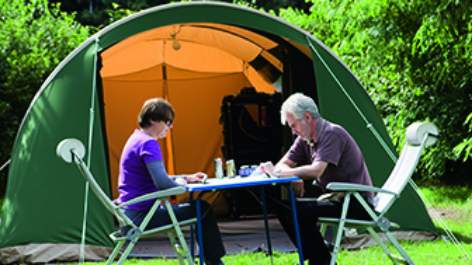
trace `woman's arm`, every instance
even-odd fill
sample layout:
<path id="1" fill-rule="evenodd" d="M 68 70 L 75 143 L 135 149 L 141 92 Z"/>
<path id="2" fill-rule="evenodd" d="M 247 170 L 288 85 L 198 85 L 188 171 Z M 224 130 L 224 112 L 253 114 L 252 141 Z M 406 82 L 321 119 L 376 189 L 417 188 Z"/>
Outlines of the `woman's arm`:
<path id="1" fill-rule="evenodd" d="M 164 165 L 162 160 L 154 160 L 146 164 L 146 166 L 156 186 L 161 190 L 162 190 L 186 184 L 186 182 L 183 178 L 179 178 L 175 181 L 170 178 L 167 173 Z"/>

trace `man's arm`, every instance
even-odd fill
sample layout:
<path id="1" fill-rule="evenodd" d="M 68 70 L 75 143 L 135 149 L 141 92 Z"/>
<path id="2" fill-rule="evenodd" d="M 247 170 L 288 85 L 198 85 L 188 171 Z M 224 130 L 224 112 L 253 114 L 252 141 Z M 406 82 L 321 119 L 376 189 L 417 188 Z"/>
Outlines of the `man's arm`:
<path id="1" fill-rule="evenodd" d="M 280 161 L 276 166 L 276 173 L 277 175 L 277 170 L 281 170 L 278 172 L 278 176 L 281 177 L 297 176 L 302 179 L 316 179 L 320 177 L 323 173 L 327 167 L 328 163 L 324 161 L 315 161 L 311 164 L 296 167 L 296 163 L 290 160 L 285 158 Z M 278 164 L 283 163 L 280 165 Z"/>
<path id="2" fill-rule="evenodd" d="M 285 156 L 275 165 L 275 170 L 277 171 L 287 170 L 296 167 L 297 163 L 289 159 Z"/>
<path id="3" fill-rule="evenodd" d="M 285 156 L 275 165 L 275 168 L 271 162 L 262 163 L 261 166 L 264 171 L 270 175 L 280 177 L 284 177 L 297 176 L 301 178 L 299 181 L 292 182 L 291 184 L 295 197 L 303 197 L 305 192 L 303 179 L 315 179 L 322 175 L 322 174 L 326 168 L 328 163 L 323 161 L 315 161 L 310 165 L 308 165 L 297 167 L 297 163 L 291 160 Z"/>
<path id="4" fill-rule="evenodd" d="M 261 165 L 266 172 L 271 175 L 280 177 L 284 177 L 297 176 L 302 179 L 317 179 L 322 175 L 328 164 L 327 162 L 323 161 L 313 161 L 313 163 L 309 165 L 297 166 L 297 163 L 291 160 L 284 156 L 274 167 L 271 162 L 262 163 Z"/>

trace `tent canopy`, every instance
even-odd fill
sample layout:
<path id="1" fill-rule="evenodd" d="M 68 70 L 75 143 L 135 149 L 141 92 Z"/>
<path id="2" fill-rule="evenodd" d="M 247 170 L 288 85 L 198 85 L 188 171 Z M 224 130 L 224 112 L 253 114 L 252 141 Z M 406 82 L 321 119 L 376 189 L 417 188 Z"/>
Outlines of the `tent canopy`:
<path id="1" fill-rule="evenodd" d="M 283 63 L 273 53 L 280 46 L 276 42 L 247 30 L 232 26 L 213 23 L 186 23 L 152 29 L 132 36 L 103 51 L 101 57 L 103 64 L 100 73 L 103 84 L 107 131 L 118 132 L 108 135 L 109 143 L 111 176 L 117 176 L 119 157 L 132 128 L 136 127 L 136 117 L 145 99 L 157 96 L 167 98 L 174 106 L 176 111 L 175 128 L 168 139 L 161 142 L 172 158 L 166 157 L 167 168 L 170 174 L 182 174 L 203 170 L 211 175 L 213 166 L 212 159 L 221 155 L 220 151 L 221 141 L 207 141 L 203 139 L 222 139 L 221 128 L 218 123 L 219 109 L 222 99 L 225 95 L 236 94 L 244 87 L 255 87 L 259 92 L 274 93 L 276 88 L 271 83 L 283 73 Z M 206 128 L 198 138 L 203 140 L 196 147 L 195 138 L 188 136 L 195 135 L 194 129 L 201 127 Z M 134 100 L 131 104 L 128 99 L 137 97 L 138 92 L 142 100 Z M 112 178 L 112 187 L 117 187 L 116 178 Z M 133 104 L 132 110 L 123 106 Z M 115 198 L 118 190 L 113 189 Z M 127 102 L 120 101 L 125 98 Z"/>
<path id="2" fill-rule="evenodd" d="M 254 87 L 258 92 L 273 93 L 279 90 L 284 98 L 295 92 L 302 92 L 316 100 L 323 118 L 344 126 L 360 146 L 375 185 L 383 184 L 393 167 L 396 153 L 379 114 L 362 85 L 342 61 L 318 40 L 304 31 L 267 13 L 235 5 L 212 2 L 191 2 L 165 5 L 146 10 L 114 23 L 91 37 L 67 57 L 47 79 L 33 100 L 18 132 L 12 153 L 7 190 L 0 227 L 0 255 L 2 263 L 64 261 L 77 259 L 84 216 L 85 184 L 77 169 L 72 165 L 61 162 L 55 155 L 56 145 L 65 138 L 74 137 L 87 144 L 87 152 L 85 160 L 102 187 L 109 187 L 110 197 L 116 197 L 119 158 L 125 141 L 137 126 L 137 116 L 144 101 L 152 97 L 165 97 L 176 109 L 176 119 L 171 133 L 161 144 L 169 174 L 177 174 L 201 171 L 213 175 L 213 158 L 222 156 L 220 149 L 223 143 L 222 127 L 218 122 L 221 103 L 224 96 L 238 93 L 243 87 Z M 113 217 L 108 215 L 94 195 L 89 195 L 86 219 L 86 259 L 101 259 L 108 254 L 112 243 L 107 234 L 114 229 Z M 411 187 L 407 187 L 401 198 L 390 212 L 389 219 L 400 224 L 403 230 L 436 231 L 419 197 Z M 27 255 L 25 251 L 34 248 L 36 255 Z M 290 144 L 291 136 L 287 134 L 286 145 Z M 65 254 L 66 245 L 71 251 Z"/>

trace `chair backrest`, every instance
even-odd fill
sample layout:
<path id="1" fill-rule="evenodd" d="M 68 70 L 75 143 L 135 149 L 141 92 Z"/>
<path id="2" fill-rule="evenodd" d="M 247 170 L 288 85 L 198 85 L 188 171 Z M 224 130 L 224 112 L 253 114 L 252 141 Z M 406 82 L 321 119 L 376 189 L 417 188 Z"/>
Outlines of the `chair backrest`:
<path id="1" fill-rule="evenodd" d="M 82 158 L 84 157 L 85 153 L 85 148 L 82 142 L 76 139 L 64 139 L 58 146 L 56 152 L 58 156 L 66 162 L 70 163 L 75 162 L 82 174 L 85 179 L 89 184 L 91 189 L 108 211 L 110 211 L 117 219 L 121 226 L 129 225 L 134 226 L 132 222 L 114 203 L 102 189 L 93 176 L 86 165 Z"/>
<path id="2" fill-rule="evenodd" d="M 382 189 L 390 191 L 396 194 L 400 194 L 403 190 L 415 170 L 423 150 L 437 141 L 438 131 L 437 127 L 431 123 L 416 123 L 408 126 L 406 133 L 407 142 L 404 146 L 398 159 L 396 164 L 389 177 L 382 187 Z M 383 193 L 378 193 L 374 200 L 376 204 L 375 210 L 382 215 L 389 209 L 396 199 L 395 195 Z"/>

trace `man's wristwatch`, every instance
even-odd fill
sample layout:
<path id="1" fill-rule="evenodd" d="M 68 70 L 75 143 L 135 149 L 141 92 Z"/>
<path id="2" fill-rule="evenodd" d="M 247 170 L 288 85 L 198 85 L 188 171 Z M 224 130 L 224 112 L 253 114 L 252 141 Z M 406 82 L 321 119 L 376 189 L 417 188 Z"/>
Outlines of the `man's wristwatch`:
<path id="1" fill-rule="evenodd" d="M 281 171 L 282 170 L 278 169 L 274 171 L 276 179 L 277 178 L 279 178 L 279 175 Z"/>

